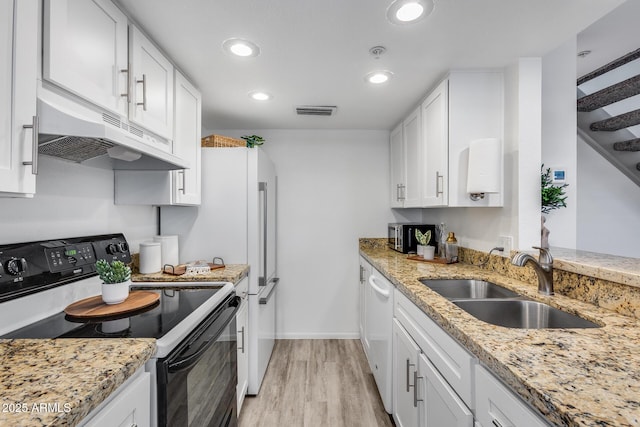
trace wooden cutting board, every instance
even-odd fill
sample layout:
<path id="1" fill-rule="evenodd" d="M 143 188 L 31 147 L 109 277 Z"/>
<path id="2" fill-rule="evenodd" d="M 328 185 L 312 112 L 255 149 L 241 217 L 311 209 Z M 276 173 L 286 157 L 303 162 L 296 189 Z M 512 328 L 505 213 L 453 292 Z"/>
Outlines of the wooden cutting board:
<path id="1" fill-rule="evenodd" d="M 136 311 L 150 306 L 156 303 L 159 299 L 160 295 L 156 293 L 147 291 L 132 291 L 127 299 L 121 303 L 112 305 L 105 304 L 102 300 L 101 295 L 88 298 L 72 303 L 64 309 L 66 314 L 76 318 L 87 319 L 99 317 L 107 317 L 120 315 Z"/>

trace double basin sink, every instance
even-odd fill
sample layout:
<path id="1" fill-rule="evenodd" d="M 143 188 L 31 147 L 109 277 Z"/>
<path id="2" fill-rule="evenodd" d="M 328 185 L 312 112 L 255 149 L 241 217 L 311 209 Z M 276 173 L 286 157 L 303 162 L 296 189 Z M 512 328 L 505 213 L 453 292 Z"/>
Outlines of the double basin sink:
<path id="1" fill-rule="evenodd" d="M 472 279 L 446 279 L 436 280 L 422 279 L 422 283 L 454 304 L 480 320 L 496 325 L 511 328 L 533 329 L 554 328 L 598 328 L 600 325 L 540 302 L 530 300 L 510 290 L 490 282 Z"/>

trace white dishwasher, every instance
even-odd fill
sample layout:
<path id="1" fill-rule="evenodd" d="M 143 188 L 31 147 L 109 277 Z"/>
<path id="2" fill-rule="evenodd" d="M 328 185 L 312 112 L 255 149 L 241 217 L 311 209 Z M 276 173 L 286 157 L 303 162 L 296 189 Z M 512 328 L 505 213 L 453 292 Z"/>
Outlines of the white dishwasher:
<path id="1" fill-rule="evenodd" d="M 365 340 L 369 349 L 368 360 L 386 411 L 392 414 L 392 330 L 393 308 L 393 293 L 394 285 L 373 267 L 367 281 L 366 296 L 366 317 Z"/>

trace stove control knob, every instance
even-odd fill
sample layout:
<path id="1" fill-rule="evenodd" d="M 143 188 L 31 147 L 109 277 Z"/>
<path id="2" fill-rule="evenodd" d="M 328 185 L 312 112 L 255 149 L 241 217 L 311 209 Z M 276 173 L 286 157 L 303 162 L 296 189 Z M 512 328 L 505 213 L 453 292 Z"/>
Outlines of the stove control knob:
<path id="1" fill-rule="evenodd" d="M 5 271 L 11 275 L 15 276 L 25 271 L 27 266 L 27 261 L 23 258 L 17 259 L 19 258 L 12 258 L 5 263 Z"/>
<path id="2" fill-rule="evenodd" d="M 113 255 L 119 252 L 119 249 L 117 245 L 112 243 L 107 246 L 106 249 L 107 254 Z"/>

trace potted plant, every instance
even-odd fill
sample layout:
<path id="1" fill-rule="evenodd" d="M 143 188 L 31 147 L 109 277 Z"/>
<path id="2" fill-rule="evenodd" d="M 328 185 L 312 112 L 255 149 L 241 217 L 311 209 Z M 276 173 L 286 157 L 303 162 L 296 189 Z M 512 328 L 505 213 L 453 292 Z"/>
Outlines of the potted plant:
<path id="1" fill-rule="evenodd" d="M 415 231 L 415 236 L 418 243 L 417 248 L 417 254 L 422 256 L 425 259 L 434 259 L 435 247 L 429 245 L 431 238 L 431 230 L 428 230 L 424 233 L 417 229 Z"/>
<path id="2" fill-rule="evenodd" d="M 256 146 L 262 145 L 265 141 L 263 138 L 257 135 L 246 135 L 240 137 L 245 140 L 248 148 L 253 148 Z"/>
<path id="3" fill-rule="evenodd" d="M 102 298 L 105 303 L 110 305 L 114 304 L 118 304 L 126 300 L 129 294 L 129 287 L 131 283 L 131 268 L 122 262 L 117 260 L 110 263 L 103 259 L 96 261 L 96 269 L 102 281 Z"/>
<path id="4" fill-rule="evenodd" d="M 567 206 L 566 202 L 567 197 L 564 189 L 569 185 L 565 183 L 561 185 L 554 185 L 551 176 L 551 169 L 547 168 L 545 172 L 544 168 L 544 164 L 541 165 L 541 214 L 547 214 L 554 210 L 562 208 Z M 550 232 L 545 226 L 546 219 L 545 215 L 541 215 L 541 247 L 547 249 L 549 248 L 549 244 L 548 239 Z"/>

